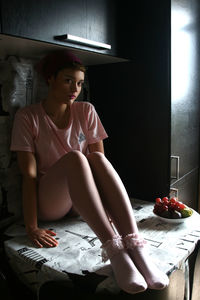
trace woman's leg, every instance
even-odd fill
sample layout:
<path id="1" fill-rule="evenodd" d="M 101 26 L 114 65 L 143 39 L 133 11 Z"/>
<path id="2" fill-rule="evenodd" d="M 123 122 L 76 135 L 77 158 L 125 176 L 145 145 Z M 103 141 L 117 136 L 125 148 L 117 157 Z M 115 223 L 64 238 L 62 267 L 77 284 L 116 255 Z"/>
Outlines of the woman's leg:
<path id="1" fill-rule="evenodd" d="M 54 164 L 45 176 L 41 180 L 39 186 L 39 213 L 42 219 L 50 220 L 54 219 L 58 219 L 64 216 L 71 208 L 72 204 L 82 217 L 95 232 L 102 243 L 112 238 L 115 234 L 106 215 L 99 193 L 96 187 L 92 173 L 86 157 L 80 151 L 71 151 Z"/>
<path id="2" fill-rule="evenodd" d="M 146 247 L 143 247 L 143 241 L 141 247 L 136 245 L 141 242 L 138 239 L 138 230 L 136 222 L 133 213 L 129 198 L 123 184 L 120 179 L 118 175 L 110 163 L 102 153 L 98 152 L 95 152 L 88 155 L 88 159 L 97 185 L 100 192 L 103 203 L 109 214 L 114 224 L 118 231 L 124 238 L 125 243 L 130 246 L 129 240 L 133 241 L 132 242 L 131 247 L 129 247 L 130 254 L 135 264 L 148 283 L 149 288 L 156 289 L 161 289 L 167 286 L 169 282 L 167 276 L 158 270 L 158 268 L 154 265 L 146 251 Z"/>
<path id="3" fill-rule="evenodd" d="M 59 188 L 62 189 L 67 185 L 68 189 L 68 193 L 75 208 L 96 234 L 102 243 L 103 244 L 103 248 L 107 253 L 111 263 L 118 285 L 124 290 L 130 293 L 140 292 L 146 289 L 147 286 L 145 280 L 136 268 L 133 263 L 119 236 L 117 237 L 108 219 L 92 174 L 90 166 L 86 157 L 78 151 L 74 151 L 69 153 L 59 160 L 51 169 L 48 173 L 46 178 L 41 182 L 39 188 L 40 207 L 41 215 L 44 215 L 55 210 L 60 204 L 59 213 L 62 212 L 63 200 L 59 203 Z M 45 195 L 45 191 L 48 192 L 47 198 Z M 53 200 L 51 195 L 55 196 Z M 43 200 L 41 196 L 45 197 Z M 66 210 L 65 205 L 64 208 Z"/>
<path id="4" fill-rule="evenodd" d="M 120 235 L 124 236 L 130 233 L 138 233 L 138 229 L 133 213 L 129 197 L 123 184 L 119 176 L 111 164 L 103 154 L 99 152 L 92 152 L 87 157 L 91 167 L 98 189 L 100 193 L 103 204 L 107 211 Z"/>

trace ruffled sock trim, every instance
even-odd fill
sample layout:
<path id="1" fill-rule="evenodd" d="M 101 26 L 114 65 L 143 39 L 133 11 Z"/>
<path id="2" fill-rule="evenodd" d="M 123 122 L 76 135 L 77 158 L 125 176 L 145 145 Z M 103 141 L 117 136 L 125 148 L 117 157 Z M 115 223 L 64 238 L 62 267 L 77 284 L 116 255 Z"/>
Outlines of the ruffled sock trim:
<path id="1" fill-rule="evenodd" d="M 122 239 L 122 237 L 118 235 L 116 235 L 110 240 L 108 240 L 101 246 L 102 250 L 101 257 L 102 255 L 102 261 L 105 262 L 113 257 L 122 250 L 125 249 Z"/>
<path id="2" fill-rule="evenodd" d="M 136 247 L 144 247 L 147 243 L 141 235 L 134 233 L 130 234 L 129 234 L 125 236 L 123 240 L 124 240 L 125 245 L 127 249 L 132 249 Z"/>

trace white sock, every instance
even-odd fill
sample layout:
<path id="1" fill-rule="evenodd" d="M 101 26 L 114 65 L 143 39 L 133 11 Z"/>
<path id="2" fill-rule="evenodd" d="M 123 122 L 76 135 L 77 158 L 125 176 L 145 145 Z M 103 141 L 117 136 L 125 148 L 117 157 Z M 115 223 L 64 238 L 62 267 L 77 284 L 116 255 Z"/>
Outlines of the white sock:
<path id="1" fill-rule="evenodd" d="M 158 269 L 158 268 L 153 262 L 151 258 L 148 253 L 147 247 L 143 245 L 145 241 L 136 234 L 130 234 L 124 238 L 125 243 L 128 249 L 128 251 L 134 263 L 138 269 L 145 279 L 148 285 L 148 288 L 153 289 L 163 289 L 168 286 L 169 282 L 169 279 L 167 275 Z"/>
<path id="2" fill-rule="evenodd" d="M 124 245 L 120 236 L 116 235 L 110 240 L 109 240 L 102 245 L 102 250 L 103 248 L 102 255 L 103 261 L 110 259 L 111 264 L 115 278 L 119 287 L 126 292 L 133 294 L 138 293 L 143 291 L 148 287 L 143 277 L 137 269 L 134 264 L 127 251 L 124 247 Z"/>
<path id="3" fill-rule="evenodd" d="M 147 289 L 147 285 L 143 277 L 140 273 L 135 266 L 126 250 L 121 250 L 120 252 L 111 258 L 110 259 L 115 278 L 120 288 L 126 292 L 132 294 L 138 293 L 143 291 Z"/>

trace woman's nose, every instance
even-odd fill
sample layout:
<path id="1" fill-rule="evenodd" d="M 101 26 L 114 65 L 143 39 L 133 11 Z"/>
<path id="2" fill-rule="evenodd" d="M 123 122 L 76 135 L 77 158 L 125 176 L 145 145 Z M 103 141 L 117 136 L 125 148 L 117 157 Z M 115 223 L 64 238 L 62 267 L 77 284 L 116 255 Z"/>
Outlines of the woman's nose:
<path id="1" fill-rule="evenodd" d="M 74 92 L 76 92 L 78 89 L 78 87 L 76 83 L 73 83 L 71 86 L 71 90 Z"/>

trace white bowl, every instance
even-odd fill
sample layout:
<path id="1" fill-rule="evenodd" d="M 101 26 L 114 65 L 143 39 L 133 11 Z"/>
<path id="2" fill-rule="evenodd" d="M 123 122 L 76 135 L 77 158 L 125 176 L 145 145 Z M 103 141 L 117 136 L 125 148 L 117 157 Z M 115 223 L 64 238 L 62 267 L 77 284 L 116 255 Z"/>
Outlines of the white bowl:
<path id="1" fill-rule="evenodd" d="M 156 217 L 161 220 L 167 223 L 176 224 L 183 223 L 191 219 L 194 214 L 193 208 L 192 210 L 193 212 L 191 216 L 184 218 L 175 219 L 165 218 L 160 216 L 153 212 Z"/>

